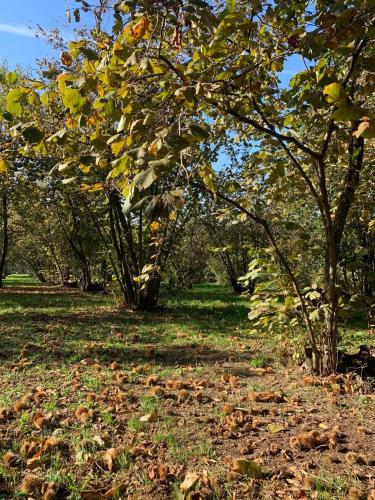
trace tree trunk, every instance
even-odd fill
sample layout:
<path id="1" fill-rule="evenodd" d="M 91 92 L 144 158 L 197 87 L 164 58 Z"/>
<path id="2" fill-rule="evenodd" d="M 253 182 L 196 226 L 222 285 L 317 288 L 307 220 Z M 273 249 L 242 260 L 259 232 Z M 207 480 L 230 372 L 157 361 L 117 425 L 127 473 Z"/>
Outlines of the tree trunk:
<path id="1" fill-rule="evenodd" d="M 2 201 L 3 223 L 3 239 L 1 252 L 0 259 L 0 288 L 4 287 L 3 286 L 3 280 L 6 263 L 6 261 L 8 250 L 9 241 L 8 228 L 8 205 L 7 194 L 5 191 L 2 196 Z"/>

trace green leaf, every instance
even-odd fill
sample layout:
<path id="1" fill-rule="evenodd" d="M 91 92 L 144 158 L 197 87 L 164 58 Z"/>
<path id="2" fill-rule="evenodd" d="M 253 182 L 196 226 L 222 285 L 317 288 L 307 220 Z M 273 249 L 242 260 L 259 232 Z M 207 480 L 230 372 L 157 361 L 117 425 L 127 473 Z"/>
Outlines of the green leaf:
<path id="1" fill-rule="evenodd" d="M 6 121 L 10 122 L 14 121 L 12 120 L 14 119 L 12 114 L 6 111 L 1 113 L 2 119 L 3 117 Z"/>
<path id="2" fill-rule="evenodd" d="M 135 176 L 133 181 L 134 183 L 140 190 L 144 190 L 151 186 L 155 181 L 158 177 L 158 176 L 154 168 L 150 168 L 141 172 Z"/>
<path id="3" fill-rule="evenodd" d="M 38 93 L 34 91 L 33 91 L 29 94 L 28 99 L 29 104 L 33 105 L 34 106 L 39 106 L 41 103 L 40 97 Z"/>
<path id="4" fill-rule="evenodd" d="M 343 87 L 340 83 L 331 83 L 324 88 L 323 93 L 325 98 L 328 103 L 333 104 L 338 104 L 346 99 L 346 95 L 345 91 Z"/>
<path id="5" fill-rule="evenodd" d="M 43 139 L 44 135 L 44 133 L 37 128 L 33 126 L 29 126 L 22 131 L 22 134 L 26 141 L 32 143 L 38 143 Z"/>
<path id="6" fill-rule="evenodd" d="M 17 73 L 13 71 L 14 72 L 8 72 L 6 75 L 6 81 L 9 85 L 13 85 L 17 82 L 18 78 L 18 77 Z"/>
<path id="7" fill-rule="evenodd" d="M 247 478 L 258 479 L 263 477 L 263 474 L 257 462 L 245 459 L 235 459 L 233 466 L 232 471 L 243 476 L 246 476 Z"/>
<path id="8" fill-rule="evenodd" d="M 168 158 L 162 158 L 164 159 L 149 161 L 149 167 L 150 167 L 158 171 L 159 172 L 161 171 L 169 168 L 171 164 L 171 160 Z"/>
<path id="9" fill-rule="evenodd" d="M 80 93 L 79 89 L 69 88 L 64 88 L 62 95 L 62 100 L 64 105 L 69 108 L 72 113 L 76 113 L 82 108 L 85 103 L 85 99 Z"/>
<path id="10" fill-rule="evenodd" d="M 61 129 L 54 134 L 48 138 L 48 142 L 55 143 L 61 145 L 66 143 L 66 138 L 67 130 L 65 129 Z"/>
<path id="11" fill-rule="evenodd" d="M 173 150 L 178 151 L 185 149 L 190 146 L 190 143 L 186 136 L 182 136 L 177 134 L 172 134 L 166 138 L 166 142 L 168 146 L 170 146 Z"/>
<path id="12" fill-rule="evenodd" d="M 338 121 L 351 121 L 358 120 L 362 115 L 363 117 L 363 113 L 360 108 L 357 107 L 349 104 L 343 104 L 338 107 L 333 113 L 333 118 Z"/>
<path id="13" fill-rule="evenodd" d="M 199 138 L 200 140 L 204 140 L 209 138 L 210 132 L 209 128 L 205 125 L 194 123 L 192 123 L 189 127 L 191 131 L 193 136 Z"/>
<path id="14" fill-rule="evenodd" d="M 22 115 L 23 109 L 22 105 L 20 101 L 21 101 L 25 94 L 24 89 L 20 88 L 16 88 L 10 90 L 6 98 L 6 110 L 10 113 L 16 116 Z"/>

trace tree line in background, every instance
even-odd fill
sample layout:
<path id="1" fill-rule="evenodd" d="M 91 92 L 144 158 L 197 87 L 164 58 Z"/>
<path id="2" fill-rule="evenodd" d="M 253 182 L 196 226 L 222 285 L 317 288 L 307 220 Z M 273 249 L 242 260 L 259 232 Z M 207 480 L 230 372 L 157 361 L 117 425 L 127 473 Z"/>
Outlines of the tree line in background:
<path id="1" fill-rule="evenodd" d="M 54 44 L 62 46 L 61 61 L 46 61 L 35 76 L 2 70 L 1 171 L 2 250 L 0 268 L 2 276 L 9 240 L 9 260 L 15 268 L 23 261 L 40 279 L 68 283 L 75 280 L 84 291 L 115 282 L 128 308 L 149 309 L 156 306 L 162 278 L 174 286 L 188 286 L 207 278 L 226 280 L 236 292 L 246 291 L 251 295 L 249 316 L 257 329 L 293 332 L 304 329 L 312 354 L 312 363 L 315 373 L 330 373 L 336 370 L 340 322 L 355 306 L 370 311 L 374 301 L 375 273 L 374 232 L 374 161 L 375 5 L 373 0 L 299 0 L 266 2 L 259 0 L 204 1 L 130 0 L 113 2 L 102 0 L 95 5 L 76 0 L 75 8 L 67 11 L 69 20 L 81 23 L 81 15 L 93 13 L 95 28 L 78 30 L 80 38 L 65 47 L 56 34 Z M 305 67 L 293 75 L 288 86 L 282 83 L 283 68 L 297 56 Z M 104 16 L 111 16 L 113 23 L 103 23 Z"/>

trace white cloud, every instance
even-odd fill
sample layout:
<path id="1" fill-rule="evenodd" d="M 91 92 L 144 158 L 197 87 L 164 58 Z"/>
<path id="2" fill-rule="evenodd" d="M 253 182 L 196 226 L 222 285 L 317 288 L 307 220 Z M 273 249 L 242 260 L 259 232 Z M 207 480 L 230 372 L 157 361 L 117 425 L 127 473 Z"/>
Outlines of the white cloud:
<path id="1" fill-rule="evenodd" d="M 4 23 L 0 23 L 0 32 L 5 33 L 12 34 L 17 36 L 30 37 L 35 37 L 35 31 L 34 31 L 26 26 L 22 25 L 16 25 Z"/>

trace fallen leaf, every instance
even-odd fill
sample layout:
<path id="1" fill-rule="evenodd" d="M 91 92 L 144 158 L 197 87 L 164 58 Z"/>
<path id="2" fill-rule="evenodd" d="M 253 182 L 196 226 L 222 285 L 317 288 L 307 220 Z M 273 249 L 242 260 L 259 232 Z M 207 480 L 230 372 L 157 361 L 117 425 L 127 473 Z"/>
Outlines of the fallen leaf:
<path id="1" fill-rule="evenodd" d="M 152 387 L 149 392 L 150 396 L 155 396 L 160 397 L 164 396 L 165 393 L 164 389 L 160 386 L 154 386 L 156 387 Z"/>
<path id="2" fill-rule="evenodd" d="M 37 450 L 37 443 L 34 441 L 24 441 L 21 446 L 20 449 L 20 455 L 24 458 L 30 458 L 36 454 Z"/>
<path id="3" fill-rule="evenodd" d="M 271 402 L 278 403 L 283 402 L 286 400 L 285 399 L 281 392 L 258 392 L 250 391 L 248 394 L 248 399 L 252 401 L 265 403 L 266 402 Z"/>
<path id="4" fill-rule="evenodd" d="M 181 389 L 178 394 L 177 399 L 177 401 L 180 405 L 183 401 L 184 403 L 189 397 L 189 392 L 185 389 Z"/>
<path id="5" fill-rule="evenodd" d="M 188 472 L 185 477 L 183 482 L 180 485 L 180 487 L 181 491 L 186 493 L 190 491 L 197 485 L 199 478 L 199 476 L 194 472 Z"/>
<path id="6" fill-rule="evenodd" d="M 120 370 L 121 368 L 120 364 L 117 362 L 116 361 L 112 362 L 109 366 L 109 369 L 113 371 Z"/>
<path id="7" fill-rule="evenodd" d="M 268 423 L 268 428 L 271 433 L 277 433 L 282 431 L 286 429 L 285 428 L 284 425 L 275 423 L 270 423 L 269 425 Z"/>
<path id="8" fill-rule="evenodd" d="M 119 457 L 123 452 L 124 451 L 120 448 L 109 448 L 99 454 L 99 457 L 102 464 L 109 472 L 113 472 L 116 469 L 117 465 L 117 460 Z"/>
<path id="9" fill-rule="evenodd" d="M 155 422 L 158 420 L 158 416 L 156 412 L 153 412 L 151 413 L 140 417 L 140 422 Z"/>
<path id="10" fill-rule="evenodd" d="M 7 451 L 3 456 L 3 460 L 4 464 L 8 467 L 17 467 L 21 465 L 22 461 L 19 455 L 16 454 L 10 451 Z"/>
<path id="11" fill-rule="evenodd" d="M 159 375 L 155 374 L 154 374 L 147 376 L 146 383 L 145 381 L 146 386 L 150 386 L 157 385 L 158 382 L 160 378 Z"/>
<path id="12" fill-rule="evenodd" d="M 58 451 L 62 451 L 66 449 L 67 445 L 62 439 L 54 437 L 49 437 L 51 438 L 46 438 L 42 440 L 41 445 L 41 452 L 46 453 Z"/>
<path id="13" fill-rule="evenodd" d="M 43 484 L 43 480 L 38 477 L 38 476 L 31 474 L 29 474 L 24 477 L 20 487 L 20 492 L 29 495 L 34 495 L 38 497 L 40 496 L 42 490 Z"/>
<path id="14" fill-rule="evenodd" d="M 245 458 L 238 458 L 233 460 L 232 468 L 231 471 L 242 476 L 245 476 L 252 479 L 258 479 L 264 476 L 257 462 L 249 460 Z"/>

